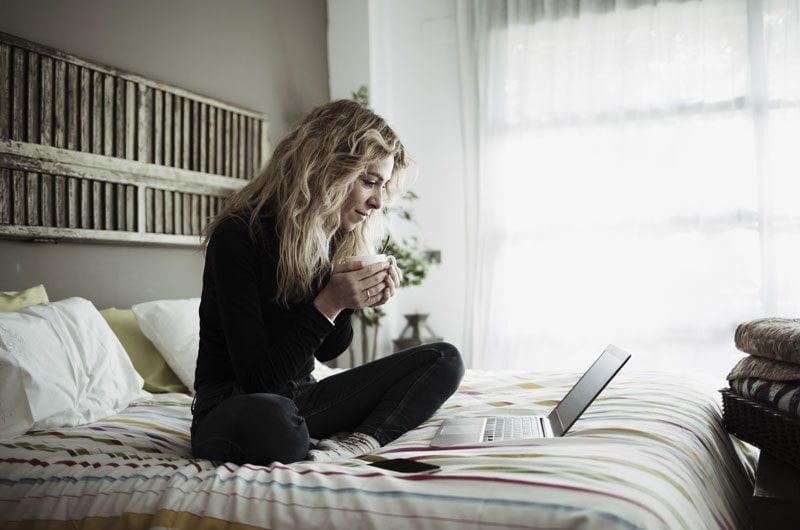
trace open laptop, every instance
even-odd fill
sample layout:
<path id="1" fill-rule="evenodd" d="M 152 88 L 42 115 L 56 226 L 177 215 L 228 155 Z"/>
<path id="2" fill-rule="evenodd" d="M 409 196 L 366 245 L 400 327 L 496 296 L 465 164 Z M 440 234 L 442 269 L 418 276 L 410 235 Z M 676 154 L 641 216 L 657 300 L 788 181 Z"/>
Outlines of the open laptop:
<path id="1" fill-rule="evenodd" d="M 543 438 L 551 438 L 563 436 L 620 370 L 630 358 L 630 354 L 613 345 L 608 345 L 603 352 L 570 390 L 555 408 L 546 416 L 504 416 L 473 418 L 452 418 L 444 421 L 431 442 L 431 446 L 438 447 L 465 445 L 524 445 Z"/>

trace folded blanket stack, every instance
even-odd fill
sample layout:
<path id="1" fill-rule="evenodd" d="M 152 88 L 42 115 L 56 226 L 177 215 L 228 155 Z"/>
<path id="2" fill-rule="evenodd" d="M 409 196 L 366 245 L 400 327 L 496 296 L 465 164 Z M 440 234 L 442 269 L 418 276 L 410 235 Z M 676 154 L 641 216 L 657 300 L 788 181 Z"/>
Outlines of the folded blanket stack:
<path id="1" fill-rule="evenodd" d="M 750 355 L 740 360 L 727 376 L 732 390 L 741 396 L 756 399 L 790 414 L 800 417 L 800 319 L 766 318 L 743 323 L 738 326 L 735 333 L 735 344 L 738 349 Z"/>
<path id="2" fill-rule="evenodd" d="M 790 463 L 800 466 L 800 319 L 774 318 L 764 318 L 740 324 L 735 331 L 735 347 L 749 355 L 738 362 L 727 376 L 731 389 L 723 391 L 726 426 L 730 432 Z"/>

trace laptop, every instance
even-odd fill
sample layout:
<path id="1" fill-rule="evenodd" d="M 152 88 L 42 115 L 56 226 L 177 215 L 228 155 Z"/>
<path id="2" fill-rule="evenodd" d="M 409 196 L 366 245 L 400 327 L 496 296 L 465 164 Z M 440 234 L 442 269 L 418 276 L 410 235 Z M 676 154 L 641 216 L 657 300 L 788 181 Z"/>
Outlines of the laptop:
<path id="1" fill-rule="evenodd" d="M 440 447 L 467 445 L 525 445 L 544 438 L 562 437 L 615 376 L 630 358 L 630 354 L 613 345 L 609 345 L 569 391 L 556 407 L 546 416 L 505 416 L 474 418 L 451 418 L 444 421 L 431 442 L 431 446 Z"/>

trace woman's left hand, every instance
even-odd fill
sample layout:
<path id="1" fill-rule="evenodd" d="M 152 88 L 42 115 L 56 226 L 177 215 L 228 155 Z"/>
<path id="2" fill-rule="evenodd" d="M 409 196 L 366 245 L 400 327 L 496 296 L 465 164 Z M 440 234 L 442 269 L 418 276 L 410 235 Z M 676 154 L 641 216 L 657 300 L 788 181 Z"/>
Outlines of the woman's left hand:
<path id="1" fill-rule="evenodd" d="M 393 261 L 389 268 L 389 274 L 385 280 L 386 286 L 381 294 L 381 298 L 375 303 L 369 306 L 372 307 L 376 307 L 381 306 L 388 302 L 395 294 L 398 287 L 399 287 L 402 276 L 401 270 L 397 267 L 396 262 Z"/>

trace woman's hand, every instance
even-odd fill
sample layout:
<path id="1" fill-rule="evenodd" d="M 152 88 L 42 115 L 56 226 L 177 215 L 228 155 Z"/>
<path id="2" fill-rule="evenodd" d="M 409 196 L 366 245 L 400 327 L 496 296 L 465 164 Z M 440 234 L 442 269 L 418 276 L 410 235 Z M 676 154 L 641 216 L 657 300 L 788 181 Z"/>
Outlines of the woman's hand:
<path id="1" fill-rule="evenodd" d="M 388 269 L 388 275 L 385 281 L 386 286 L 381 293 L 381 298 L 375 303 L 370 306 L 375 307 L 383 305 L 389 301 L 394 296 L 402 278 L 402 274 L 395 261 L 391 260 Z"/>
<path id="2" fill-rule="evenodd" d="M 314 301 L 315 307 L 333 321 L 341 310 L 347 308 L 356 309 L 380 305 L 393 296 L 395 287 L 394 278 L 399 278 L 395 267 L 386 262 L 381 262 L 364 266 L 363 262 L 347 262 L 334 267 L 330 280 L 317 296 Z M 388 289 L 391 289 L 391 294 L 387 296 Z"/>

